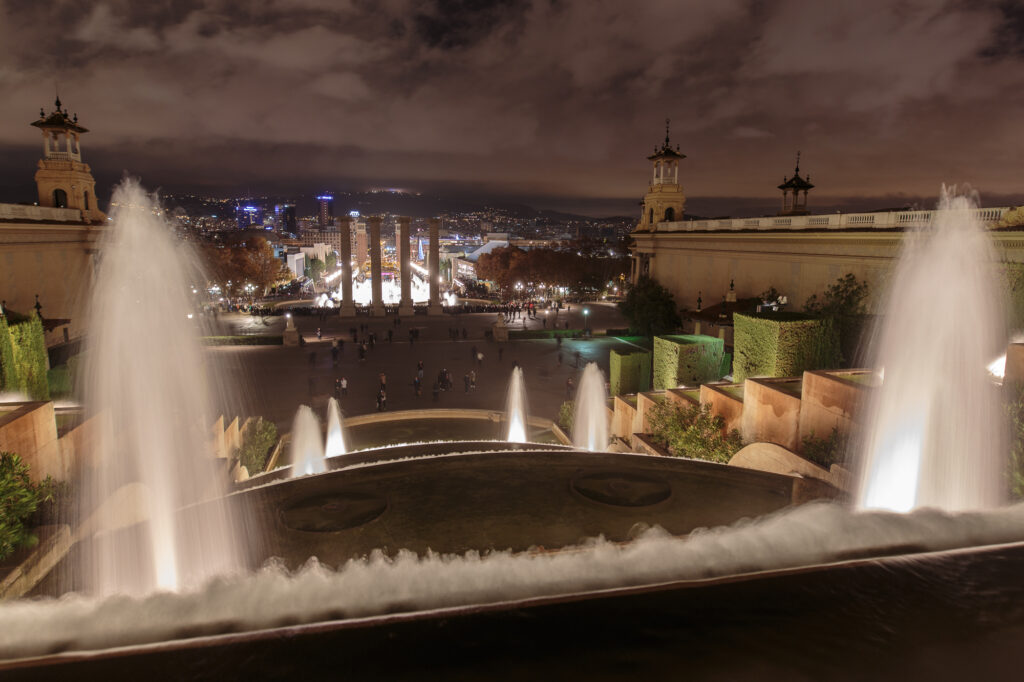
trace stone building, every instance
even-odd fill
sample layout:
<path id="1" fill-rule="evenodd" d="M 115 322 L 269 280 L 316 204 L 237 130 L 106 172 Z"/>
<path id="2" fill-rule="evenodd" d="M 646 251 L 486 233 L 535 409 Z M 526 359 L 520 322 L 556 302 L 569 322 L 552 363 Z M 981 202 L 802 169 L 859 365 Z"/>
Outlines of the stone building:
<path id="1" fill-rule="evenodd" d="M 34 203 L 0 204 L 0 300 L 6 308 L 27 314 L 38 305 L 47 333 L 47 344 L 51 345 L 79 336 L 83 332 L 84 296 L 89 290 L 94 276 L 94 258 L 96 242 L 106 223 L 106 215 L 98 208 L 93 177 L 89 165 L 83 162 L 80 136 L 89 131 L 57 100 L 52 111 L 47 115 L 41 108 L 39 119 L 29 124 L 41 130 L 43 140 L 42 153 L 35 176 L 38 197 Z"/>
<path id="2" fill-rule="evenodd" d="M 905 232 L 929 225 L 934 211 L 915 210 L 813 215 L 807 212 L 807 191 L 814 186 L 797 171 L 779 187 L 784 193 L 782 213 L 778 216 L 705 220 L 684 220 L 685 197 L 677 176 L 678 162 L 684 156 L 669 146 L 667 134 L 664 145 L 651 156 L 653 175 L 637 225 L 631 234 L 631 277 L 634 284 L 640 276 L 650 276 L 671 291 L 681 308 L 693 311 L 702 292 L 704 302 L 715 302 L 729 296 L 734 300 L 754 297 L 772 287 L 787 296 L 793 308 L 800 309 L 809 296 L 820 293 L 848 272 L 869 284 L 870 306 L 877 306 L 887 277 L 901 249 Z M 993 230 L 992 236 L 1000 260 L 1024 264 L 1024 230 L 1018 227 Z M 975 216 L 989 227 L 995 227 L 1011 208 L 975 208 Z"/>

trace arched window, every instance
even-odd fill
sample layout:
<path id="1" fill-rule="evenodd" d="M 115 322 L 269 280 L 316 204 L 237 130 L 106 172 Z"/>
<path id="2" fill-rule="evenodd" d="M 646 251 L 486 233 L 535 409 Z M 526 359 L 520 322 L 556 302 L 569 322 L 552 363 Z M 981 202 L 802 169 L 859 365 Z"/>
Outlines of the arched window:
<path id="1" fill-rule="evenodd" d="M 67 208 L 67 196 L 66 192 L 62 189 L 55 189 L 53 192 L 53 201 L 54 207 L 61 208 Z"/>
<path id="2" fill-rule="evenodd" d="M 649 212 L 649 223 L 653 224 L 654 222 L 654 212 L 652 207 Z"/>
<path id="3" fill-rule="evenodd" d="M 672 207 L 668 207 L 665 211 L 664 217 L 664 221 L 674 221 L 674 210 Z"/>

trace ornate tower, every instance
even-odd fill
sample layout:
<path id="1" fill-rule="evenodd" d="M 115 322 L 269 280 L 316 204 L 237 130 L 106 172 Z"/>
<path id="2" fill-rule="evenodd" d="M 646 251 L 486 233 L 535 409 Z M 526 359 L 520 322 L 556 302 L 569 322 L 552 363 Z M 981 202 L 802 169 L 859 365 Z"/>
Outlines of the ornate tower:
<path id="1" fill-rule="evenodd" d="M 808 191 L 815 186 L 809 182 L 809 174 L 806 178 L 800 177 L 799 170 L 800 153 L 798 150 L 796 158 L 796 165 L 793 177 L 788 179 L 784 175 L 784 182 L 777 187 L 783 192 L 782 201 L 782 208 L 779 215 L 808 215 L 807 203 Z M 803 192 L 802 202 L 800 196 Z"/>
<path id="2" fill-rule="evenodd" d="M 655 153 L 647 158 L 652 161 L 653 173 L 651 184 L 647 193 L 644 197 L 642 215 L 635 231 L 655 231 L 658 222 L 682 220 L 686 199 L 678 177 L 678 163 L 686 156 L 680 153 L 678 144 L 674 149 L 670 146 L 669 131 L 669 120 L 666 118 L 666 136 L 661 149 L 655 148 Z"/>
<path id="3" fill-rule="evenodd" d="M 89 166 L 81 161 L 80 135 L 89 131 L 78 123 L 77 114 L 70 118 L 57 97 L 54 111 L 48 115 L 40 108 L 40 118 L 30 124 L 42 130 L 43 140 L 43 157 L 38 163 L 38 169 L 35 175 L 40 206 L 81 210 L 84 220 L 90 222 L 101 222 L 107 218 L 98 207 L 95 192 L 95 182 Z"/>

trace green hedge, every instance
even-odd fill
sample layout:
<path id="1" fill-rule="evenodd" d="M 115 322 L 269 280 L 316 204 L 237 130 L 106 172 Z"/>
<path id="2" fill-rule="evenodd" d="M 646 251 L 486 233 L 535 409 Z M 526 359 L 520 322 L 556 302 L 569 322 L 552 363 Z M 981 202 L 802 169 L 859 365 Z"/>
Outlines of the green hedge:
<path id="1" fill-rule="evenodd" d="M 672 335 L 654 337 L 654 390 L 660 390 L 677 387 L 681 384 L 704 383 L 717 380 L 722 376 L 721 372 L 724 354 L 724 341 L 719 338 L 702 335 Z"/>
<path id="2" fill-rule="evenodd" d="M 50 396 L 47 378 L 48 360 L 42 323 L 37 315 L 32 314 L 27 320 L 11 324 L 4 320 L 0 322 L 0 370 L 3 376 L 3 389 L 7 391 L 24 392 L 33 400 L 48 400 Z"/>
<path id="3" fill-rule="evenodd" d="M 611 349 L 609 359 L 609 378 L 611 395 L 616 395 L 646 391 L 650 389 L 651 355 L 650 351 L 627 351 L 621 352 Z"/>
<path id="4" fill-rule="evenodd" d="M 240 335 L 238 336 L 212 336 L 202 337 L 202 343 L 207 346 L 255 345 L 283 345 L 283 335 Z"/>
<path id="5" fill-rule="evenodd" d="M 50 369 L 47 373 L 47 379 L 49 390 L 51 397 L 64 397 L 69 396 L 72 392 L 72 381 L 68 365 L 61 365 Z"/>
<path id="6" fill-rule="evenodd" d="M 830 369 L 838 367 L 841 361 L 838 336 L 833 321 L 794 313 L 754 313 L 746 314 L 734 313 L 734 348 L 733 379 L 738 382 L 752 376 L 782 377 L 802 375 L 805 370 Z"/>

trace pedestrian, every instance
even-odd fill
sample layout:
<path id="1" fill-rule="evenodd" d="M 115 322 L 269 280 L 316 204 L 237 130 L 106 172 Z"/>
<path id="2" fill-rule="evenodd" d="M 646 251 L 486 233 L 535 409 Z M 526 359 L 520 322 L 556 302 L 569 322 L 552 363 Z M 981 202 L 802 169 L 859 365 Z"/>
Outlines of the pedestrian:
<path id="1" fill-rule="evenodd" d="M 421 396 L 421 385 L 422 381 L 419 376 L 415 376 L 413 380 L 414 392 L 417 397 Z"/>
<path id="2" fill-rule="evenodd" d="M 340 380 L 341 392 L 342 396 L 347 395 L 348 384 L 347 378 L 343 376 Z"/>
<path id="3" fill-rule="evenodd" d="M 575 368 L 579 368 L 580 364 L 581 355 L 579 351 L 578 350 L 574 352 L 574 366 Z"/>
<path id="4" fill-rule="evenodd" d="M 475 390 L 476 388 L 476 374 L 474 370 L 471 370 L 469 374 L 470 389 Z"/>
<path id="5" fill-rule="evenodd" d="M 499 347 L 498 350 L 498 359 L 500 363 L 502 361 L 503 351 L 503 347 Z"/>
<path id="6" fill-rule="evenodd" d="M 481 351 L 476 354 L 477 363 L 478 361 L 478 366 L 482 366 L 484 355 Z"/>
<path id="7" fill-rule="evenodd" d="M 382 388 L 380 392 L 381 407 L 382 411 L 388 409 L 386 404 L 387 400 L 386 391 Z"/>
<path id="8" fill-rule="evenodd" d="M 321 329 L 319 326 L 316 331 L 316 333 L 318 340 L 322 340 L 322 334 Z"/>
<path id="9" fill-rule="evenodd" d="M 574 391 L 574 382 L 571 376 L 566 379 L 566 399 L 569 400 L 573 399 Z"/>
<path id="10" fill-rule="evenodd" d="M 379 375 L 380 386 L 380 390 L 383 391 L 386 389 L 386 375 L 384 372 L 380 372 Z"/>
<path id="11" fill-rule="evenodd" d="M 335 399 L 340 399 L 342 394 L 341 379 L 336 379 L 335 384 L 334 391 Z"/>
<path id="12" fill-rule="evenodd" d="M 379 391 L 377 395 L 377 411 L 379 412 L 383 410 L 384 400 L 384 391 Z"/>

